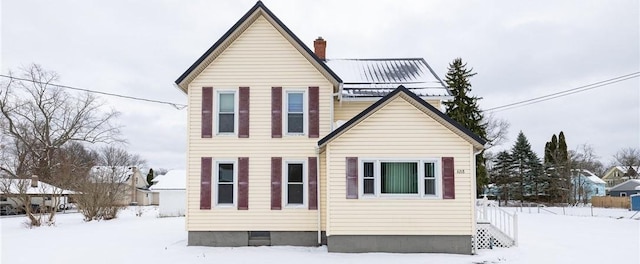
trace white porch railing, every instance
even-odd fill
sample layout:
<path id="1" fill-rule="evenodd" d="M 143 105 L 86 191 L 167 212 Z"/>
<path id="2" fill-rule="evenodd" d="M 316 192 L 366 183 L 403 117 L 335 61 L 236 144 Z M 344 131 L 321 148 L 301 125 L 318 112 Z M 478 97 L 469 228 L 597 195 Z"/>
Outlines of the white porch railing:
<path id="1" fill-rule="evenodd" d="M 502 244 L 512 244 L 513 246 L 517 246 L 518 240 L 518 219 L 516 213 L 510 213 L 494 204 L 489 202 L 486 198 L 479 200 L 476 207 L 476 215 L 478 226 L 484 226 L 488 224 L 502 233 L 502 235 L 496 234 L 492 239 L 499 239 L 499 237 L 503 237 L 512 241 L 512 243 L 505 243 L 506 241 L 502 242 Z"/>

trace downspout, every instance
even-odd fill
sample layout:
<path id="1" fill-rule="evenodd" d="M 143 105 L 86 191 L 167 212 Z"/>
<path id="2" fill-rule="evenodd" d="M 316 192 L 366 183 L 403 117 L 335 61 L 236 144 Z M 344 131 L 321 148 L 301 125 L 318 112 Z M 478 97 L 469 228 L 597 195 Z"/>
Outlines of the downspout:
<path id="1" fill-rule="evenodd" d="M 320 164 L 321 164 L 319 147 L 317 145 L 315 148 L 317 160 L 317 164 L 316 166 L 317 172 L 317 177 L 316 182 L 317 180 L 316 188 L 317 188 L 316 192 L 317 198 L 316 197 L 317 205 L 317 239 L 318 245 L 322 246 L 321 227 L 321 202 L 322 204 L 320 192 L 321 188 L 321 175 Z M 333 97 L 332 100 L 333 102 Z"/>
<path id="2" fill-rule="evenodd" d="M 333 103 L 333 98 L 336 97 L 340 98 L 340 92 L 338 92 L 331 95 L 331 105 L 329 109 L 329 116 L 330 114 L 329 120 L 331 123 L 331 127 L 330 125 L 331 130 L 329 130 L 329 133 L 335 129 L 334 124 L 335 126 L 334 119 L 335 119 L 333 115 L 333 109 L 335 106 L 334 101 Z M 339 86 L 342 87 L 342 84 Z M 338 100 L 340 100 L 339 98 Z"/>
<path id="3" fill-rule="evenodd" d="M 475 233 L 471 236 L 475 239 L 472 245 L 472 254 L 477 254 L 478 239 L 477 232 L 478 228 L 477 225 L 476 206 L 477 192 L 476 195 L 472 197 L 472 221 L 474 229 L 473 232 Z M 472 170 L 473 172 L 471 177 L 473 182 L 472 189 L 475 190 L 475 186 L 477 185 L 476 176 L 476 166 L 472 166 Z M 472 157 L 474 161 L 473 165 L 475 165 L 475 159 L 477 155 L 481 153 L 484 149 L 484 144 L 478 151 L 474 152 L 473 151 L 473 143 L 471 147 L 473 155 Z"/>

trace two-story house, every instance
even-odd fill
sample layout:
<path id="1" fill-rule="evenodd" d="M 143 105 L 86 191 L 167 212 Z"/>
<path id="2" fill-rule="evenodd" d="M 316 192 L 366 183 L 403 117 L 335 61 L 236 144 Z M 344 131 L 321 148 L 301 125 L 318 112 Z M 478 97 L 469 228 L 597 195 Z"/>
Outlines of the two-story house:
<path id="1" fill-rule="evenodd" d="M 605 172 L 602 178 L 606 183 L 606 188 L 607 192 L 613 187 L 629 180 L 630 179 L 638 179 L 638 173 L 640 170 L 640 166 L 613 166 Z"/>
<path id="2" fill-rule="evenodd" d="M 280 245 L 314 246 L 326 243 L 330 252 L 437 252 L 471 254 L 476 231 L 475 204 L 475 157 L 483 148 L 485 141 L 441 112 L 441 102 L 452 98 L 450 92 L 423 59 L 365 59 L 331 60 L 325 57 L 327 42 L 320 38 L 315 41 L 313 52 L 261 2 L 257 3 L 175 81 L 188 97 L 187 188 L 186 226 L 189 245 L 221 246 Z"/>

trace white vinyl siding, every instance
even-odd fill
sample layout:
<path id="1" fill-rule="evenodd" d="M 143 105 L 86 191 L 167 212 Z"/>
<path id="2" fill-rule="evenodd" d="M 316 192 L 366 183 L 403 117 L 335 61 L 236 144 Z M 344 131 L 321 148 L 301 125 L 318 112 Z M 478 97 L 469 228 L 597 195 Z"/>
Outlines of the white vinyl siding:
<path id="1" fill-rule="evenodd" d="M 469 143 L 401 97 L 398 97 L 355 126 L 329 143 L 327 147 L 328 181 L 327 199 L 329 211 L 327 215 L 327 235 L 475 235 L 474 209 L 475 189 L 473 158 L 473 147 Z M 359 162 L 384 158 L 402 161 L 424 157 L 440 159 L 436 157 L 453 157 L 455 170 L 455 199 L 389 198 L 369 198 L 361 196 L 357 199 L 346 199 L 345 157 L 359 157 Z M 402 221 L 403 225 L 398 225 L 398 221 Z"/>
<path id="2" fill-rule="evenodd" d="M 317 231 L 317 210 L 271 210 L 270 202 L 271 194 L 271 157 L 315 157 L 318 138 L 311 138 L 300 136 L 287 137 L 283 126 L 283 138 L 275 139 L 271 138 L 271 88 L 275 86 L 283 87 L 283 91 L 301 89 L 311 86 L 319 86 L 320 136 L 328 134 L 330 129 L 330 109 L 333 87 L 327 79 L 265 19 L 260 17 L 199 75 L 189 85 L 188 95 L 189 105 L 188 111 L 187 208 L 186 226 L 188 231 L 236 231 L 240 230 L 253 231 Z M 249 210 L 238 210 L 213 206 L 211 210 L 200 210 L 200 157 L 212 157 L 214 162 L 222 157 L 249 157 Z M 250 138 L 227 137 L 223 136 L 206 139 L 200 138 L 202 87 L 213 87 L 214 90 L 235 87 L 250 87 Z M 219 109 L 214 99 L 213 109 Z M 217 120 L 214 114 L 214 125 Z M 212 193 L 212 199 L 217 194 Z"/>
<path id="3" fill-rule="evenodd" d="M 374 101 L 340 101 L 334 100 L 334 122 L 341 120 L 346 122 L 357 115 L 368 107 L 375 103 Z M 441 105 L 439 100 L 427 100 L 427 102 L 439 110 Z"/>

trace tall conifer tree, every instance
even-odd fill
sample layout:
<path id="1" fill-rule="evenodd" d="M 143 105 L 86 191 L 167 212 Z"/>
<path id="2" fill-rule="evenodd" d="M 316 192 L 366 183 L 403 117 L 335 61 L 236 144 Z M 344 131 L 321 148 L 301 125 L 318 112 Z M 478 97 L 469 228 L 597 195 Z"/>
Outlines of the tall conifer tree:
<path id="1" fill-rule="evenodd" d="M 456 121 L 461 124 L 480 137 L 486 139 L 487 135 L 486 130 L 486 124 L 483 123 L 483 114 L 479 108 L 478 101 L 482 98 L 470 95 L 471 89 L 471 85 L 469 78 L 475 76 L 472 69 L 467 69 L 467 64 L 462 62 L 461 58 L 456 58 L 449 66 L 445 81 L 454 97 L 452 101 L 443 103 L 447 107 L 446 114 Z M 476 187 L 478 195 L 482 193 L 483 187 L 488 184 L 488 180 L 487 171 L 485 165 L 485 161 L 482 152 L 476 156 Z"/>

